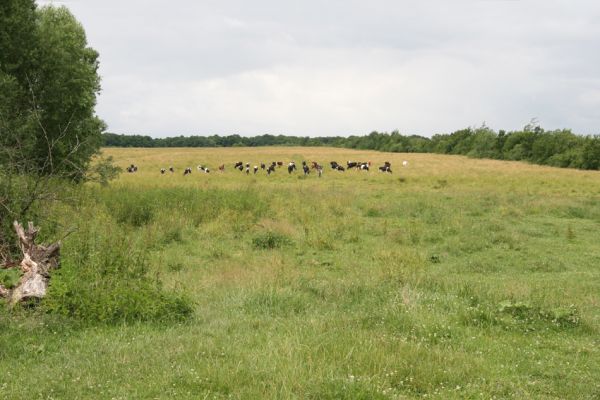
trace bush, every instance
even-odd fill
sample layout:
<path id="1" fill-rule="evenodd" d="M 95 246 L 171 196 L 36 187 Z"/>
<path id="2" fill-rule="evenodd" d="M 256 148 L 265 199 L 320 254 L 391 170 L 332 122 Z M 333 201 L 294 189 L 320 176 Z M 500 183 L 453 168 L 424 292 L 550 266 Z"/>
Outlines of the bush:
<path id="1" fill-rule="evenodd" d="M 87 323 L 94 324 L 98 323 L 111 324 L 147 321 L 183 321 L 193 314 L 192 302 L 184 296 L 167 292 L 163 289 L 158 277 L 149 276 L 148 264 L 143 254 L 137 251 L 128 249 L 124 239 L 113 236 L 107 239 L 95 240 L 91 234 L 84 234 L 79 237 L 79 241 L 64 258 L 60 269 L 53 274 L 48 293 L 42 304 L 43 309 L 48 313 L 66 316 Z"/>

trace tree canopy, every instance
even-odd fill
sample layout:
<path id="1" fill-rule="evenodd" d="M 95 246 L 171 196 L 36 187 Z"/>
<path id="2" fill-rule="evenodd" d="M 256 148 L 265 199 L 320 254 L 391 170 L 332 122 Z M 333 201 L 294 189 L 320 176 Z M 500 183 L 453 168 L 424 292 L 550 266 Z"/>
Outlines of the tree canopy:
<path id="1" fill-rule="evenodd" d="M 88 46 L 84 29 L 66 7 L 48 6 L 37 8 L 33 0 L 4 0 L 0 5 L 0 149 L 1 153 L 0 162 L 5 168 L 16 168 L 21 173 L 52 174 L 80 180 L 83 176 L 91 158 L 99 149 L 104 124 L 95 114 L 96 97 L 100 90 L 100 78 L 98 74 L 98 53 Z"/>

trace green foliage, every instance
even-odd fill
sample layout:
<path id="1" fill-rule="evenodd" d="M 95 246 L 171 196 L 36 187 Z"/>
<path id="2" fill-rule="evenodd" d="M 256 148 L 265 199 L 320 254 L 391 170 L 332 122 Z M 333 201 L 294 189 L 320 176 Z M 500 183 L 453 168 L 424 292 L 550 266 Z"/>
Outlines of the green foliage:
<path id="1" fill-rule="evenodd" d="M 130 250 L 130 244 L 126 242 L 126 238 L 118 235 L 95 237 L 95 233 L 89 232 L 80 236 L 78 242 L 71 241 L 72 248 L 62 261 L 61 269 L 54 273 L 48 293 L 43 303 L 43 308 L 47 313 L 65 316 L 89 324 L 112 324 L 148 321 L 183 321 L 192 315 L 193 309 L 190 301 L 186 296 L 170 293 L 164 290 L 159 279 L 149 275 L 149 265 L 145 256 L 141 251 Z"/>
<path id="2" fill-rule="evenodd" d="M 49 6 L 37 8 L 33 0 L 7 0 L 0 2 L 0 251 L 15 252 L 14 240 L 10 240 L 13 220 L 30 220 L 39 223 L 49 218 L 47 211 L 55 200 L 65 201 L 62 190 L 67 183 L 84 181 L 92 158 L 99 150 L 104 124 L 95 115 L 96 96 L 101 88 L 98 72 L 98 53 L 88 46 L 83 28 L 66 8 Z M 104 184 L 116 175 L 116 170 L 105 160 L 98 163 L 91 175 Z"/>
<path id="3" fill-rule="evenodd" d="M 0 6 L 0 119 L 0 165 L 26 173 L 64 176 L 77 180 L 81 180 L 92 157 L 99 149 L 103 124 L 94 114 L 96 96 L 100 89 L 98 70 L 98 53 L 88 46 L 83 28 L 65 7 L 48 6 L 37 9 L 32 1 L 18 1 L 8 0 Z"/>
<path id="4" fill-rule="evenodd" d="M 122 172 L 122 168 L 115 165 L 112 156 L 106 157 L 108 158 L 101 157 L 97 160 L 94 163 L 87 171 L 85 176 L 85 180 L 88 181 L 96 182 L 103 186 L 107 186 L 109 182 L 115 179 Z"/>

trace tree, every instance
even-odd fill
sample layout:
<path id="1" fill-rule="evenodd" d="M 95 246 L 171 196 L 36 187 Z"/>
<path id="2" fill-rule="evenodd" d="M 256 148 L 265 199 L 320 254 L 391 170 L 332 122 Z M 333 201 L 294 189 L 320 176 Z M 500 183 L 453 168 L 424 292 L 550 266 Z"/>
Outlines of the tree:
<path id="1" fill-rule="evenodd" d="M 49 6 L 36 10 L 32 1 L 9 0 L 0 6 L 0 91 L 0 129 L 2 133 L 0 141 L 5 156 L 0 159 L 0 164 L 13 164 L 15 154 L 22 158 L 25 152 L 30 168 L 41 174 L 62 174 L 76 180 L 81 180 L 92 157 L 99 150 L 104 124 L 95 115 L 96 96 L 100 89 L 98 71 L 98 52 L 88 47 L 83 28 L 66 8 Z"/>
<path id="2" fill-rule="evenodd" d="M 0 261 L 16 251 L 12 240 L 7 239 L 15 219 L 39 220 L 37 211 L 47 210 L 46 203 L 64 194 L 64 182 L 80 182 L 85 179 L 92 157 L 98 153 L 104 124 L 95 114 L 96 97 L 100 89 L 98 70 L 98 52 L 88 47 L 83 28 L 66 8 L 48 6 L 37 9 L 33 0 L 3 0 L 0 4 Z"/>

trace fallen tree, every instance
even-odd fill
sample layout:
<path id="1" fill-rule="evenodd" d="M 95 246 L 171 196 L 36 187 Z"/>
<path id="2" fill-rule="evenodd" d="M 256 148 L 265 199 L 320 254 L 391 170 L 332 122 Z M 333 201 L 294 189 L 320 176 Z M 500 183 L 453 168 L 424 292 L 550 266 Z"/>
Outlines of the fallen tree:
<path id="1" fill-rule="evenodd" d="M 7 288 L 0 284 L 0 298 L 5 298 L 11 306 L 24 301 L 43 298 L 46 294 L 49 282 L 51 270 L 55 269 L 59 267 L 60 250 L 60 242 L 52 244 L 47 247 L 42 245 L 35 244 L 35 240 L 40 229 L 35 227 L 32 222 L 29 222 L 27 230 L 15 220 L 13 224 L 18 239 L 19 245 L 23 258 L 20 264 L 3 266 L 6 268 L 20 268 L 22 275 L 14 287 Z"/>

